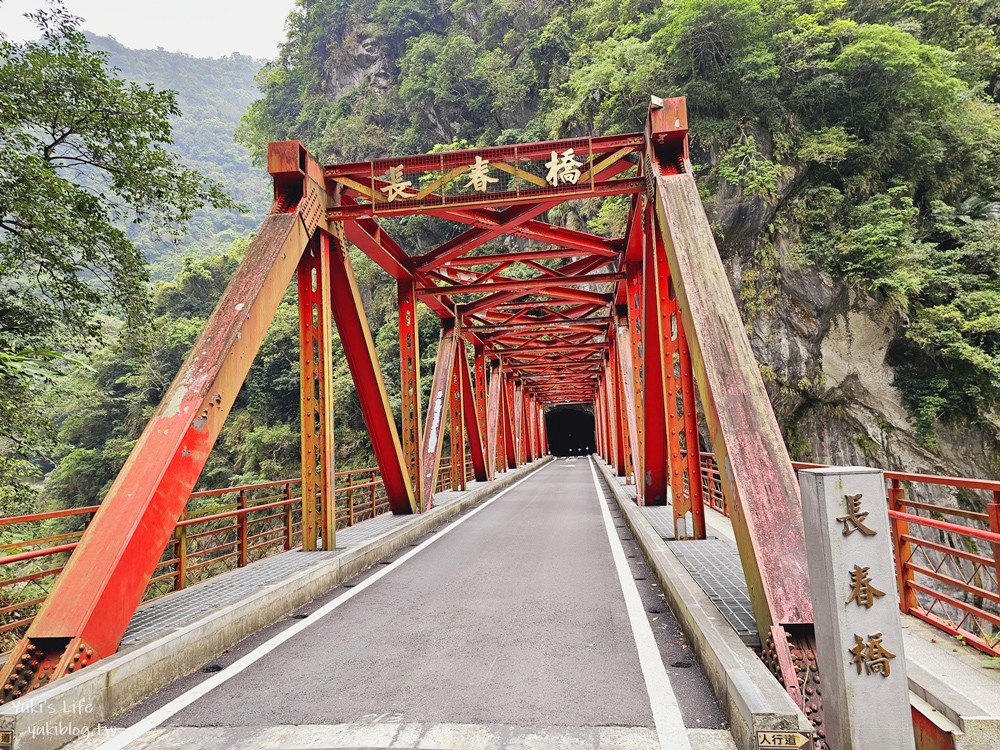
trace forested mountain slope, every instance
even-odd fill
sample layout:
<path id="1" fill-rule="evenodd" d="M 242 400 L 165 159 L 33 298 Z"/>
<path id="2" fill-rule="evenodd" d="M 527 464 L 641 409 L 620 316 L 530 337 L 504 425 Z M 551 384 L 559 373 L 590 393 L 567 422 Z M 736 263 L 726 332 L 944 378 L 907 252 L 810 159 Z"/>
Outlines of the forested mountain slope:
<path id="1" fill-rule="evenodd" d="M 229 194 L 247 210 L 200 210 L 191 221 L 183 240 L 175 245 L 155 241 L 136 231 L 133 236 L 153 266 L 154 278 L 168 279 L 180 270 L 180 257 L 186 254 L 205 255 L 223 251 L 232 241 L 257 228 L 270 203 L 270 186 L 264 169 L 253 164 L 246 148 L 234 142 L 234 133 L 245 110 L 259 95 L 254 79 L 264 61 L 237 54 L 221 58 L 200 58 L 163 50 L 135 50 L 125 47 L 112 38 L 87 34 L 91 47 L 107 53 L 110 64 L 119 69 L 123 78 L 177 91 L 182 116 L 173 121 L 173 146 L 186 165 L 225 185 Z"/>
<path id="2" fill-rule="evenodd" d="M 261 73 L 262 95 L 245 116 L 239 140 L 260 159 L 268 140 L 297 138 L 325 162 L 642 128 L 649 95 L 687 95 L 698 180 L 775 409 L 794 458 L 986 477 L 1000 477 L 997 407 L 1000 397 L 1000 0 L 898 3 L 887 0 L 561 0 L 299 0 L 281 56 Z M 44 496 L 55 505 L 91 503 L 101 496 L 191 346 L 246 245 L 239 239 L 225 255 L 189 260 L 154 291 L 153 325 L 141 335 L 122 337 L 89 359 L 96 372 L 79 371 L 53 414 L 60 431 Z M 279 314 L 202 479 L 207 486 L 290 476 L 298 471 L 297 311 L 290 295 Z M 222 135 L 253 96 L 246 87 L 252 63 L 245 58 L 202 61 L 161 52 L 131 52 L 97 39 L 126 73 L 178 89 L 185 116 L 177 122 L 176 141 L 186 158 L 249 202 L 263 179 Z M 399 407 L 394 283 L 362 257 L 355 266 L 394 406 Z M 335 340 L 335 422 L 338 468 L 368 464 L 371 452 L 354 388 Z M 622 201 L 588 201 L 551 219 L 615 235 L 623 229 Z M 169 257 L 220 247 L 213 238 L 252 229 L 260 217 L 204 217 L 209 226 Z M 391 222 L 392 235 L 415 252 L 442 239 L 438 227 L 413 218 Z M 430 378 L 437 334 L 435 318 L 422 311 L 424 381 Z"/>
<path id="3" fill-rule="evenodd" d="M 262 100 L 250 107 L 242 137 L 258 154 L 268 139 L 298 138 L 323 160 L 357 160 L 394 153 L 639 130 L 650 94 L 688 96 L 694 162 L 718 240 L 787 440 L 796 458 L 997 477 L 997 408 L 1000 389 L 1000 161 L 1000 1 L 939 2 L 872 0 L 608 0 L 545 2 L 526 0 L 301 0 L 280 59 L 265 71 Z M 612 232 L 621 225 L 621 205 L 611 199 L 562 218 Z M 407 247 L 420 248 L 433 230 L 413 220 L 393 228 Z"/>

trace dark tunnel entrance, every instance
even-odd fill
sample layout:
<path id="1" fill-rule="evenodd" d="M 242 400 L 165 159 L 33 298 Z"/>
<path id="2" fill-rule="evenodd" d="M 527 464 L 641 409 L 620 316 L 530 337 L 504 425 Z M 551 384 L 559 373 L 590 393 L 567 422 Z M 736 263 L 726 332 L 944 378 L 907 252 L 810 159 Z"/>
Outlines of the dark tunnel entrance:
<path id="1" fill-rule="evenodd" d="M 595 419 L 589 407 L 581 405 L 565 405 L 551 408 L 544 415 L 550 453 L 556 456 L 587 455 L 595 451 Z"/>

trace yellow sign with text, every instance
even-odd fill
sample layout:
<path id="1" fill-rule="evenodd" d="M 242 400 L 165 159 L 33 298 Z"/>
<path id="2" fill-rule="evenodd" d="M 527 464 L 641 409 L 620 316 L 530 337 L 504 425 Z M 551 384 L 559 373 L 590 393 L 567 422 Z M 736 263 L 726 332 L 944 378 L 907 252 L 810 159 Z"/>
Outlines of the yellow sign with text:
<path id="1" fill-rule="evenodd" d="M 811 736 L 805 733 L 788 731 L 757 731 L 757 745 L 760 750 L 768 750 L 772 748 L 812 748 Z"/>

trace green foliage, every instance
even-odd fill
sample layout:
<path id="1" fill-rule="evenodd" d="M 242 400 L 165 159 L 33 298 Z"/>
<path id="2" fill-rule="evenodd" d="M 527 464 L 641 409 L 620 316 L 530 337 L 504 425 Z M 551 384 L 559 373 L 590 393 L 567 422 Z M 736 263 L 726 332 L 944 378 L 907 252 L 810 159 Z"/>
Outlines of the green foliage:
<path id="1" fill-rule="evenodd" d="M 26 480 L 39 472 L 25 463 L 46 444 L 47 420 L 41 412 L 49 382 L 68 352 L 92 346 L 101 328 L 100 316 L 109 312 L 121 315 L 132 328 L 147 320 L 147 267 L 139 249 L 129 238 L 130 228 L 142 227 L 150 236 L 175 237 L 203 204 L 224 207 L 233 205 L 218 183 L 181 164 L 168 147 L 172 137 L 171 119 L 180 114 L 175 93 L 122 80 L 109 65 L 105 54 L 92 50 L 76 19 L 58 3 L 31 16 L 42 32 L 39 41 L 16 43 L 0 35 L 0 381 L 0 450 L 0 497 L 8 508 L 29 503 L 33 491 Z"/>
<path id="2" fill-rule="evenodd" d="M 798 215 L 803 224 L 811 229 L 805 247 L 807 255 L 815 262 L 840 277 L 863 284 L 869 291 L 885 295 L 899 308 L 905 309 L 922 289 L 928 266 L 929 245 L 917 240 L 918 209 L 913 203 L 905 186 L 896 186 L 872 197 L 860 205 L 850 205 L 840 191 L 828 187 L 805 192 L 798 206 Z"/>
<path id="3" fill-rule="evenodd" d="M 938 419 L 991 414 L 1000 392 L 997 337 L 1000 170 L 1000 48 L 997 34 L 1000 0 L 958 0 L 951 2 L 868 0 L 605 0 L 527 4 L 518 0 L 302 0 L 291 16 L 287 43 L 257 77 L 262 96 L 244 115 L 238 137 L 260 163 L 267 140 L 300 139 L 324 162 L 642 129 L 649 95 L 687 95 L 700 191 L 723 215 L 735 189 L 746 209 L 726 231 L 738 238 L 745 259 L 741 298 L 750 317 L 766 311 L 780 289 L 776 241 L 793 242 L 800 257 L 818 269 L 870 291 L 908 321 L 893 352 L 900 386 L 927 441 Z M 76 370 L 70 377 L 72 396 L 58 411 L 60 466 L 44 492 L 60 504 L 101 493 L 176 371 L 241 255 L 240 246 L 208 260 L 179 260 L 180 254 L 148 242 L 141 247 L 165 261 L 153 308 L 154 323 L 143 337 L 126 336 L 91 357 L 95 372 Z M 297 312 L 290 299 L 283 304 L 202 479 L 207 486 L 297 473 Z M 241 201 L 255 201 L 246 160 L 222 136 L 246 102 L 245 57 L 208 62 L 127 51 L 100 39 L 128 76 L 185 89 L 180 102 L 198 116 L 175 122 L 175 144 L 191 165 L 234 185 Z M 395 286 L 373 263 L 358 254 L 353 259 L 392 406 L 399 407 Z M 334 402 L 339 467 L 370 465 L 370 446 L 349 372 L 335 341 Z M 614 236 L 623 233 L 628 200 L 585 201 L 549 218 Z M 197 213 L 191 250 L 202 253 L 244 235 L 245 218 Z M 450 237 L 423 216 L 386 221 L 387 230 L 410 252 L 421 252 Z M 429 390 L 437 337 L 435 316 L 421 307 L 422 387 Z M 34 309 L 0 309 L 2 319 L 31 331 Z M 232 106 L 220 106 L 221 90 L 199 85 L 213 78 L 232 95 Z M 28 342 L 7 353 L 47 349 L 45 342 Z M 185 83 L 156 78 L 165 67 Z"/>
<path id="4" fill-rule="evenodd" d="M 743 132 L 739 141 L 727 150 L 718 167 L 718 175 L 732 185 L 740 187 L 746 196 L 759 196 L 765 198 L 774 198 L 777 192 L 778 182 L 784 171 L 780 165 L 763 157 L 758 149 L 755 138 Z"/>
<path id="5" fill-rule="evenodd" d="M 108 62 L 127 80 L 150 83 L 158 88 L 176 90 L 177 104 L 183 115 L 171 117 L 171 151 L 177 154 L 184 165 L 225 186 L 227 191 L 244 210 L 211 207 L 198 210 L 187 223 L 182 241 L 172 238 L 158 239 L 141 226 L 130 228 L 129 237 L 153 265 L 151 271 L 154 279 L 169 279 L 178 272 L 180 259 L 186 254 L 203 255 L 222 252 L 235 240 L 254 230 L 267 210 L 271 199 L 269 183 L 263 170 L 253 164 L 248 150 L 234 142 L 233 135 L 240 119 L 257 94 L 254 80 L 262 62 L 239 54 L 216 59 L 206 59 L 160 50 L 130 50 L 110 38 L 86 35 L 92 48 L 106 53 Z"/>

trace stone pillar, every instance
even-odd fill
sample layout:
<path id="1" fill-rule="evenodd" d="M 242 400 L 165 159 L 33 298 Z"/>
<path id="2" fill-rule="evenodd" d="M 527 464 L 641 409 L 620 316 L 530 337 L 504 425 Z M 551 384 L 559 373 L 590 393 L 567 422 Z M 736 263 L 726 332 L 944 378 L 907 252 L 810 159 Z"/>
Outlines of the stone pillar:
<path id="1" fill-rule="evenodd" d="M 817 647 L 817 658 L 821 677 L 827 744 L 840 750 L 914 750 L 914 740 L 893 561 L 885 487 L 882 471 L 859 466 L 804 470 L 799 473 Z"/>

